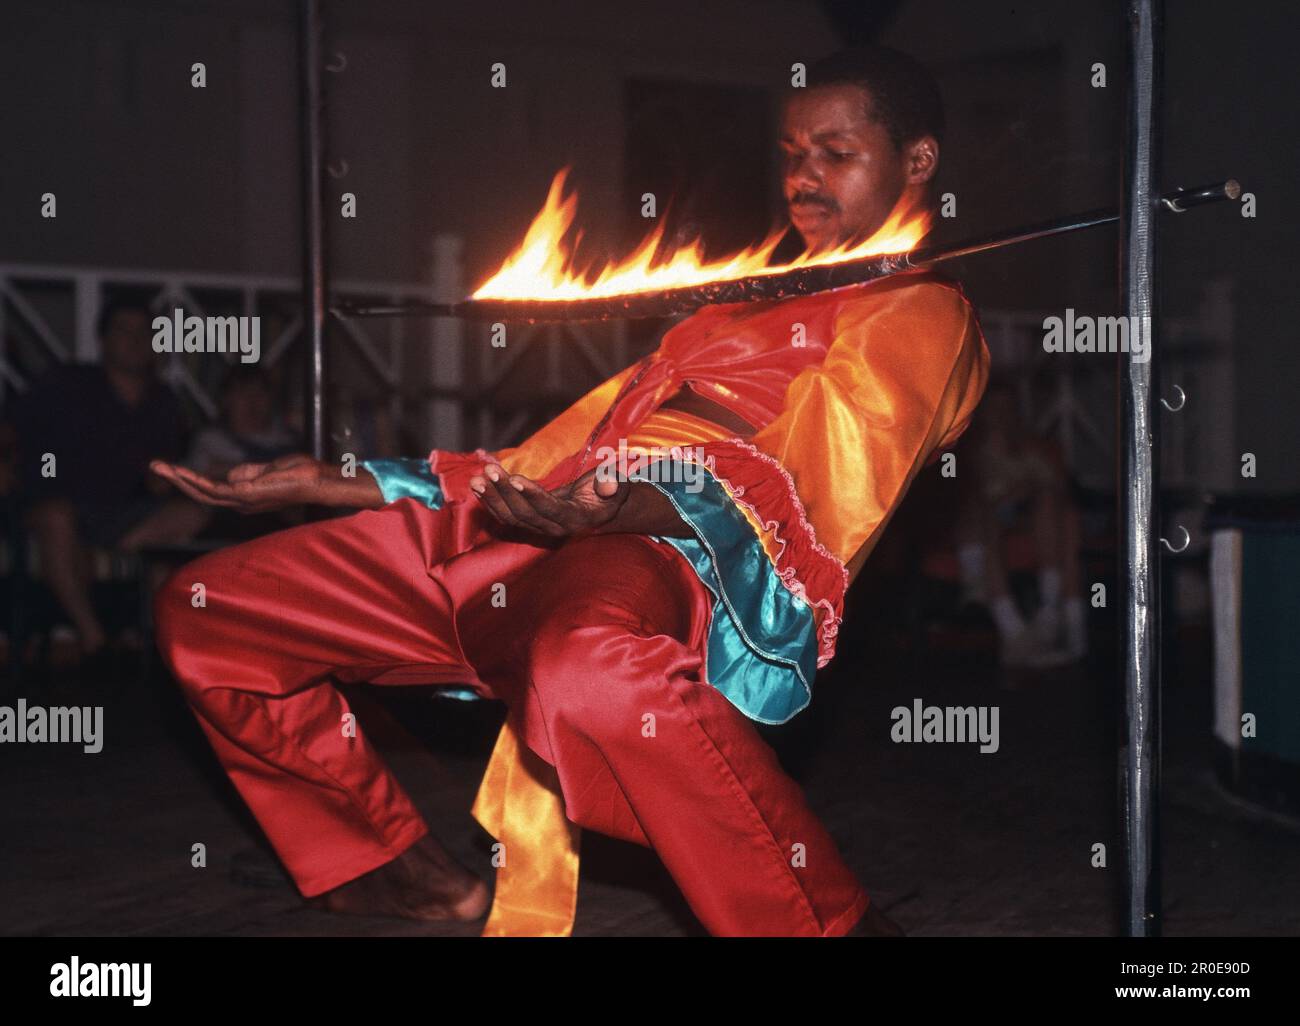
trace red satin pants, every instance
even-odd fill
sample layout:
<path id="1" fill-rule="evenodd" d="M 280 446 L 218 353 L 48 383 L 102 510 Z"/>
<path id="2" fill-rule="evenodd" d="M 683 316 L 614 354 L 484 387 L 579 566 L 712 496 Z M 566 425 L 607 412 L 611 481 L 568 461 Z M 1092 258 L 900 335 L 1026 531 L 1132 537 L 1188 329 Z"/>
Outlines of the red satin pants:
<path id="1" fill-rule="evenodd" d="M 421 815 L 361 731 L 342 730 L 349 704 L 331 681 L 456 684 L 504 701 L 520 714 L 527 745 L 557 770 L 569 819 L 585 828 L 653 847 L 705 928 L 714 935 L 841 935 L 857 922 L 870 900 L 803 797 L 751 723 L 704 679 L 704 661 L 712 597 L 675 548 L 647 537 L 612 533 L 545 547 L 501 539 L 476 503 L 451 503 L 436 512 L 406 498 L 378 510 L 296 527 L 202 557 L 175 572 L 156 598 L 159 647 L 226 771 L 305 897 L 322 893 L 396 858 L 429 830 Z M 653 714 L 653 736 L 643 729 Z"/>

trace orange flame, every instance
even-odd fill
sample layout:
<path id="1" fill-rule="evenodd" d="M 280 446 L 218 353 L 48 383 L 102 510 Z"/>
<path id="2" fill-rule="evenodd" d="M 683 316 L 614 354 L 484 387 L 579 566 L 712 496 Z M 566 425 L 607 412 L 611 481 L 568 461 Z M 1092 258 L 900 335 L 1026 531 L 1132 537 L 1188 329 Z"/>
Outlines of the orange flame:
<path id="1" fill-rule="evenodd" d="M 767 261 L 787 230 L 784 226 L 775 230 L 761 243 L 722 259 L 706 262 L 699 240 L 655 260 L 664 230 L 662 222 L 626 259 L 608 264 L 594 276 L 573 266 L 581 230 L 572 246 L 564 242 L 576 215 L 577 195 L 563 196 L 567 166 L 554 176 L 546 202 L 530 226 L 521 245 L 504 262 L 499 270 L 473 294 L 472 299 L 556 300 L 561 301 L 648 292 L 761 275 L 778 274 L 800 267 L 844 262 L 870 256 L 911 251 L 928 233 L 931 218 L 927 210 L 896 209 L 878 231 L 862 243 L 844 245 L 813 257 L 806 253 L 786 264 L 768 267 Z"/>

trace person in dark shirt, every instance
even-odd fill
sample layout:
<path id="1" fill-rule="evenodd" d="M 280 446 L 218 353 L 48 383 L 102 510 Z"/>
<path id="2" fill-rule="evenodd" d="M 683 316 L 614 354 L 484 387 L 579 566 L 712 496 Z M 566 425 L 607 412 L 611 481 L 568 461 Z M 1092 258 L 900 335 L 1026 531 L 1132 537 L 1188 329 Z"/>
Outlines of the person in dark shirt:
<path id="1" fill-rule="evenodd" d="M 107 636 L 90 598 L 92 571 L 87 546 L 132 551 L 146 545 L 189 539 L 205 524 L 211 512 L 181 496 L 147 470 L 151 458 L 179 458 L 186 452 L 187 423 L 175 394 L 155 376 L 158 358 L 151 346 L 151 312 L 143 302 L 127 298 L 110 302 L 101 313 L 98 329 L 102 347 L 102 365 L 62 365 L 51 371 L 15 403 L 12 416 L 17 438 L 18 486 L 28 525 L 39 553 L 41 572 L 77 632 L 81 656 L 91 656 L 103 647 Z"/>

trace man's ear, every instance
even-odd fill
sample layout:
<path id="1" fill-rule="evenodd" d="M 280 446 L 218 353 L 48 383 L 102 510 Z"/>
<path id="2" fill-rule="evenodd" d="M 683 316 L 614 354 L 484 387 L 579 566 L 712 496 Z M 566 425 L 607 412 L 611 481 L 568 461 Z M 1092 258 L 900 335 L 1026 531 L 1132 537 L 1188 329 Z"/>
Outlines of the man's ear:
<path id="1" fill-rule="evenodd" d="M 909 185 L 921 185 L 931 180 L 937 172 L 939 157 L 939 143 L 933 136 L 925 135 L 905 145 L 904 151 L 906 162 L 906 180 Z"/>

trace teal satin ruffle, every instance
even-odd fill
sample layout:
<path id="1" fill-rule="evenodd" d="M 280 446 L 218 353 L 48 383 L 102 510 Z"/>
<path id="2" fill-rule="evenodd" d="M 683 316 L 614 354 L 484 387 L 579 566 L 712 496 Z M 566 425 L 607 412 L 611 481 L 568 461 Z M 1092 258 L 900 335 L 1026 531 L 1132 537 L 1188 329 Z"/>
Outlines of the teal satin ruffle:
<path id="1" fill-rule="evenodd" d="M 474 701 L 481 700 L 483 697 L 473 690 L 468 688 L 460 688 L 451 687 L 440 689 L 437 694 L 441 698 L 465 701 Z"/>
<path id="2" fill-rule="evenodd" d="M 707 670 L 709 682 L 750 719 L 766 723 L 785 723 L 809 704 L 818 655 L 816 625 L 811 607 L 783 585 L 751 525 L 718 481 L 694 466 L 689 476 L 677 466 L 665 472 L 664 464 L 677 465 L 678 460 L 659 461 L 657 471 L 649 468 L 628 473 L 629 479 L 647 481 L 668 497 L 684 521 L 695 531 L 697 538 L 653 537 L 680 550 L 716 598 L 709 637 Z"/>
<path id="3" fill-rule="evenodd" d="M 375 477 L 385 502 L 390 503 L 402 498 L 411 497 L 432 509 L 440 509 L 443 503 L 442 488 L 427 459 L 413 458 L 386 458 L 361 461 L 361 465 Z"/>

